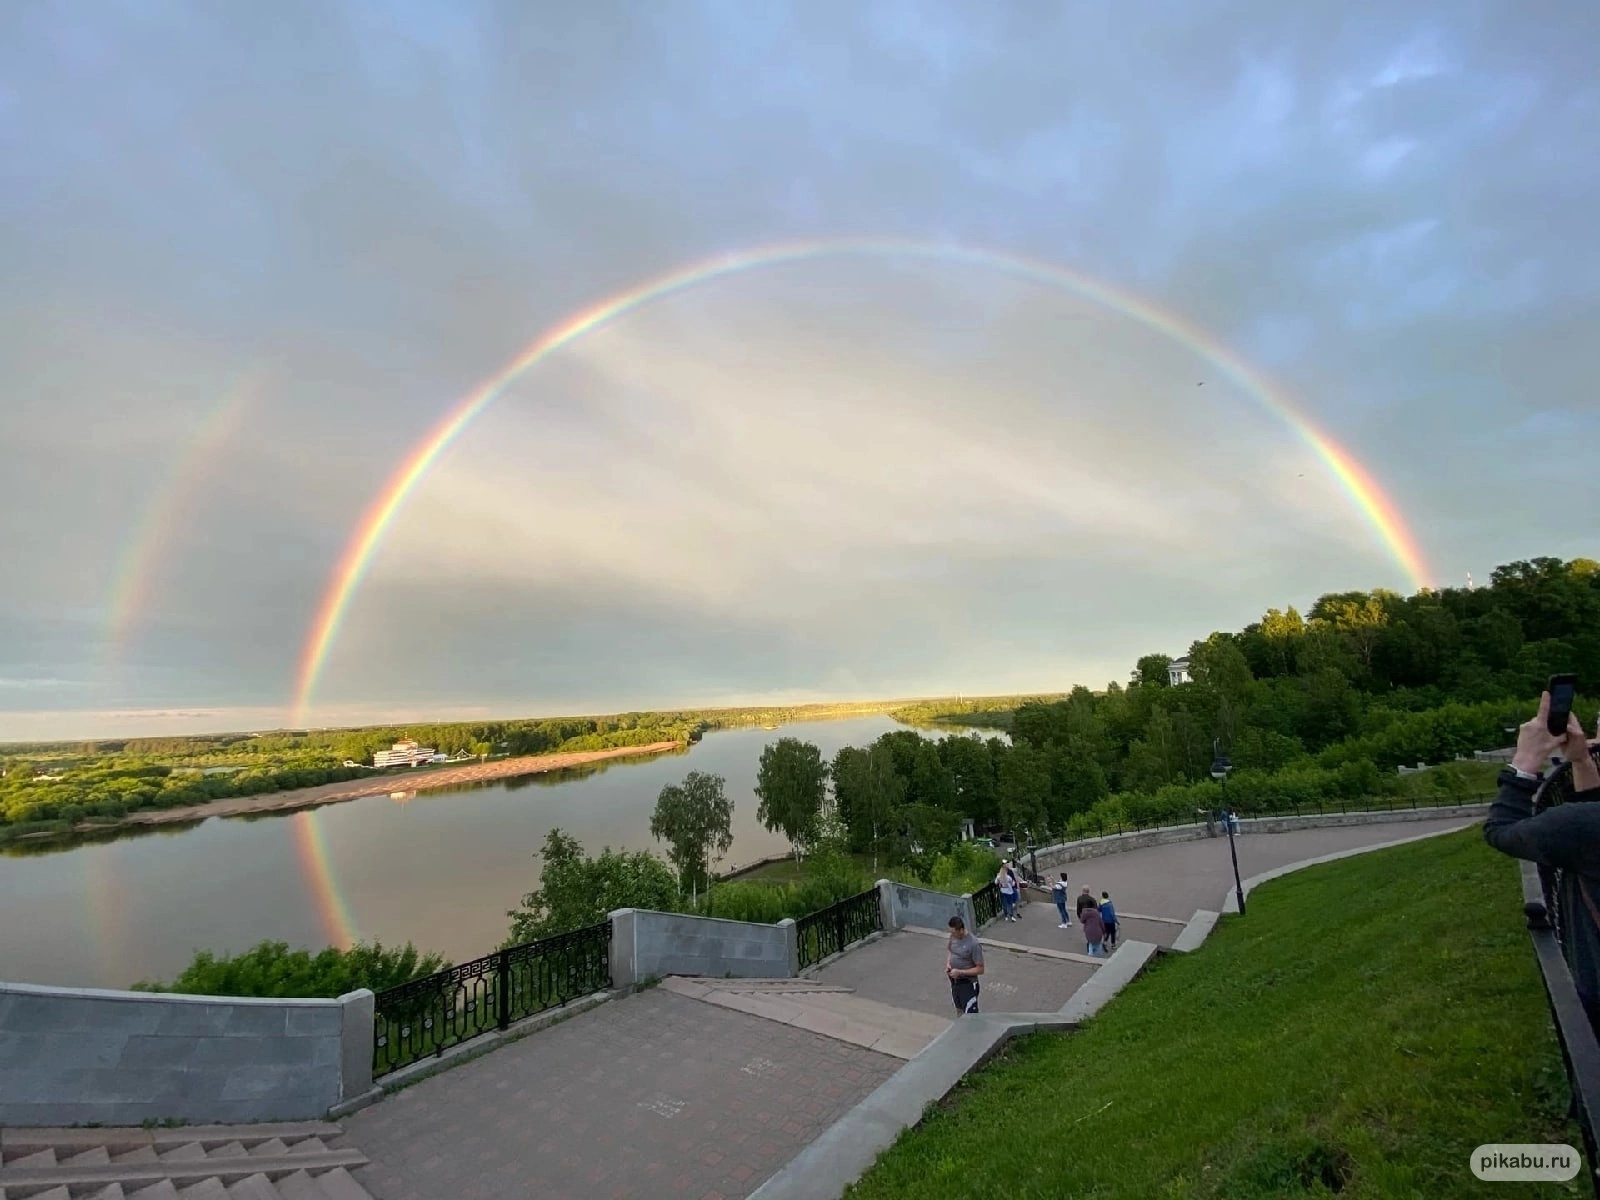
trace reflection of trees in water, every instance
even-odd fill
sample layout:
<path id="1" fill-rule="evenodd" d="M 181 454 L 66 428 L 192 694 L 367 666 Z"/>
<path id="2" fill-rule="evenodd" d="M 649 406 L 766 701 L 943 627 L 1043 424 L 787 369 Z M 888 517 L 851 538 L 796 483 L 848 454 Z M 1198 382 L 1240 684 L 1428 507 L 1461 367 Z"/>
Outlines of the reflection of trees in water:
<path id="1" fill-rule="evenodd" d="M 69 831 L 0 844 L 0 857 L 35 857 L 66 852 L 85 846 L 156 836 L 177 836 L 191 831 L 207 818 L 199 818 L 191 821 L 175 822 L 158 825 L 137 825 L 119 826 L 86 832 Z"/>

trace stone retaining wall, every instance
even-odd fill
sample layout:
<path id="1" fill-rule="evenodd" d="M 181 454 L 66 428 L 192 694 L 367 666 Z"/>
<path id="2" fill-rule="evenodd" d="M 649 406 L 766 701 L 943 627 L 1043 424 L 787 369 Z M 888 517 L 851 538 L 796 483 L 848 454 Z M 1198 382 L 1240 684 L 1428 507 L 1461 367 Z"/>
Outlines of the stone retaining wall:
<path id="1" fill-rule="evenodd" d="M 790 978 L 798 973 L 798 944 L 794 921 L 788 918 L 773 925 L 624 908 L 610 914 L 613 928 L 611 946 L 613 987 L 624 988 L 670 975 L 752 978 Z"/>
<path id="2" fill-rule="evenodd" d="M 1487 813 L 1488 805 L 1486 801 L 1445 807 L 1408 809 L 1388 811 L 1310 814 L 1302 815 L 1286 814 L 1239 820 L 1239 835 L 1288 832 L 1297 829 L 1409 822 L 1440 819 L 1481 817 Z M 1147 847 L 1201 839 L 1209 836 L 1204 823 L 1104 836 L 1041 848 L 1035 852 L 1039 873 L 1059 865 Z M 1226 836 L 1219 826 L 1216 836 Z M 1021 861 L 1026 865 L 1029 856 L 1023 855 Z"/>
<path id="3" fill-rule="evenodd" d="M 884 926 L 886 930 L 915 926 L 945 931 L 952 915 L 961 915 L 969 930 L 976 932 L 977 926 L 970 896 L 957 896 L 881 879 L 878 883 L 880 895 L 886 898 Z"/>
<path id="4" fill-rule="evenodd" d="M 371 1088 L 373 993 L 363 990 L 335 999 L 251 999 L 0 984 L 0 1125 L 129 1125 L 166 1120 L 211 1123 L 319 1119 L 336 1105 Z"/>

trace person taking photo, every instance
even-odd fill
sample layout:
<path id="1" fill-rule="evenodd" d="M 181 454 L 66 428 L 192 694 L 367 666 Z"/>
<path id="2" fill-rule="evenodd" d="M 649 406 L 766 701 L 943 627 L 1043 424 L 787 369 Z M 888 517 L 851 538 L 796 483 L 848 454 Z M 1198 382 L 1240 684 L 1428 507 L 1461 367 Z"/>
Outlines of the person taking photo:
<path id="1" fill-rule="evenodd" d="M 1553 736 L 1547 727 L 1551 696 L 1544 692 L 1536 715 L 1520 727 L 1512 763 L 1499 774 L 1499 791 L 1482 828 L 1487 842 L 1502 853 L 1562 871 L 1557 900 L 1563 945 L 1578 993 L 1596 1033 L 1600 1037 L 1600 802 L 1600 773 L 1578 718 L 1571 714 L 1564 736 Z M 1574 794 L 1570 801 L 1534 814 L 1532 803 L 1553 755 L 1559 752 L 1571 763 Z"/>

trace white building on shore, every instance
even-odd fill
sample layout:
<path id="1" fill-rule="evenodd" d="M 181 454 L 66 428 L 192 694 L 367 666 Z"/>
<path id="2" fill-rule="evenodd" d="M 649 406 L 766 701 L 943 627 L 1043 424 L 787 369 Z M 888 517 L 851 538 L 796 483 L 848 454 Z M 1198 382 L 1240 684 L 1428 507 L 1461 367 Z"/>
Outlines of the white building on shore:
<path id="1" fill-rule="evenodd" d="M 436 753 L 435 748 L 421 747 L 415 740 L 408 739 L 393 743 L 392 750 L 375 752 L 373 762 L 375 768 L 402 766 L 417 766 L 434 760 Z"/>

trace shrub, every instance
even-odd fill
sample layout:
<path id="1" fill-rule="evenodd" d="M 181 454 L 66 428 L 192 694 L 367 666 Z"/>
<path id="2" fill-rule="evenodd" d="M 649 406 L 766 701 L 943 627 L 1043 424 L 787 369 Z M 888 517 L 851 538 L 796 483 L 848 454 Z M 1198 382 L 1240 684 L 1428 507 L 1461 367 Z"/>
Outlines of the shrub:
<path id="1" fill-rule="evenodd" d="M 444 969 L 448 965 L 440 955 L 419 953 L 410 942 L 399 948 L 384 948 L 380 943 L 359 944 L 345 951 L 329 947 L 314 955 L 306 949 L 291 950 L 286 942 L 265 941 L 240 955 L 218 957 L 209 952 L 199 952 L 189 966 L 171 983 L 143 982 L 132 984 L 132 990 L 221 996 L 333 998 L 363 987 L 378 992 Z"/>

